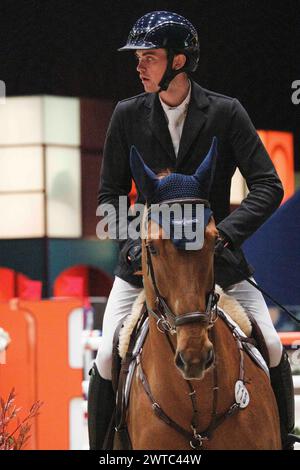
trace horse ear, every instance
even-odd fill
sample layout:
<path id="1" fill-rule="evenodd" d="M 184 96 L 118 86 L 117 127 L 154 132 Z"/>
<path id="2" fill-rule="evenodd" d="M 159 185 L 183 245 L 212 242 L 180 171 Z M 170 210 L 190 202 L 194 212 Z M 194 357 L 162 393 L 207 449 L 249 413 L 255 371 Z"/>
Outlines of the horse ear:
<path id="1" fill-rule="evenodd" d="M 132 145 L 130 155 L 130 165 L 132 174 L 136 184 L 138 188 L 147 201 L 155 191 L 159 183 L 159 180 L 155 174 L 144 162 L 138 151 L 135 146 Z"/>
<path id="2" fill-rule="evenodd" d="M 213 136 L 213 140 L 209 151 L 205 158 L 201 163 L 193 176 L 197 180 L 200 185 L 200 188 L 202 196 L 207 199 L 208 198 L 214 176 L 215 169 L 216 165 L 217 153 L 217 138 Z"/>

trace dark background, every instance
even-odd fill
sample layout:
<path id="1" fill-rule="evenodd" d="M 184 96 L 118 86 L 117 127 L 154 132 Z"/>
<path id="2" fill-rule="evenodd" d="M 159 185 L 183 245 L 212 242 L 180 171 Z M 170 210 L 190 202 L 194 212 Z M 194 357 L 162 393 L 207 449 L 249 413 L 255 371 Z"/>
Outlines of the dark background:
<path id="1" fill-rule="evenodd" d="M 131 54 L 115 52 L 117 48 L 125 43 L 129 30 L 138 17 L 152 10 L 167 9 L 184 15 L 194 24 L 199 34 L 201 53 L 199 69 L 193 76 L 204 87 L 238 98 L 246 108 L 258 129 L 272 129 L 292 131 L 295 135 L 296 169 L 300 171 L 300 106 L 293 105 L 291 101 L 292 90 L 291 85 L 294 80 L 300 80 L 300 0 L 277 1 L 265 0 L 178 0 L 170 1 L 108 0 L 74 1 L 41 0 L 5 1 L 0 2 L 0 79 L 5 81 L 8 95 L 49 94 L 97 98 L 106 97 L 116 101 L 143 91 L 135 72 L 135 60 Z"/>

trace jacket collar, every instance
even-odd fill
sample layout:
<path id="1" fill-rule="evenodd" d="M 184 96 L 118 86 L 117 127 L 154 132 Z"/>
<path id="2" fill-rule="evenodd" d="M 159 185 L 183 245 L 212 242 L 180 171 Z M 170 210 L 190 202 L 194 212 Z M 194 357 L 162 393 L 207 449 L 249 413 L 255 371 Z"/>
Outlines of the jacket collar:
<path id="1" fill-rule="evenodd" d="M 150 93 L 146 95 L 145 101 L 145 105 L 149 110 L 149 124 L 154 134 L 170 157 L 174 166 L 178 167 L 180 163 L 184 160 L 189 150 L 192 143 L 199 133 L 206 120 L 206 115 L 203 110 L 209 105 L 209 101 L 206 96 L 204 90 L 196 83 L 191 81 L 192 88 L 191 93 L 191 98 L 182 133 L 178 155 L 176 158 L 168 128 L 167 122 L 159 99 L 157 93 Z"/>

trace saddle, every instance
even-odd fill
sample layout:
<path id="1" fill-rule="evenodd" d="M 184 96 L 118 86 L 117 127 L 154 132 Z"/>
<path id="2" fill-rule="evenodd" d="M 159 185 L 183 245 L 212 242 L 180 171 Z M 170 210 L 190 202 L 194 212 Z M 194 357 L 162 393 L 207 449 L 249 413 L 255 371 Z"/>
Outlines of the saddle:
<path id="1" fill-rule="evenodd" d="M 130 438 L 127 430 L 126 415 L 133 376 L 137 365 L 137 357 L 141 350 L 145 341 L 148 332 L 149 320 L 145 302 L 142 307 L 140 317 L 131 333 L 128 348 L 125 357 L 121 359 L 119 351 L 119 343 L 120 333 L 125 324 L 121 321 L 114 334 L 113 347 L 112 372 L 112 383 L 114 391 L 116 395 L 115 428 L 114 449 L 131 450 L 132 448 Z"/>
<path id="2" fill-rule="evenodd" d="M 110 435 L 115 430 L 114 445 L 114 449 L 131 450 L 132 448 L 129 434 L 127 428 L 126 417 L 132 381 L 137 364 L 137 358 L 143 346 L 149 330 L 149 320 L 145 302 L 142 308 L 140 317 L 132 331 L 130 337 L 128 349 L 122 360 L 119 353 L 119 339 L 121 330 L 124 326 L 123 322 L 120 323 L 114 335 L 113 348 L 112 377 L 113 388 L 116 395 L 115 428 L 110 430 Z M 253 317 L 248 315 L 252 326 L 252 334 L 250 338 L 246 336 L 236 322 L 232 320 L 230 316 L 220 308 L 218 308 L 219 315 L 234 335 L 238 335 L 240 341 L 244 350 L 255 363 L 259 367 L 269 376 L 269 356 L 265 341 L 260 329 L 257 323 Z"/>

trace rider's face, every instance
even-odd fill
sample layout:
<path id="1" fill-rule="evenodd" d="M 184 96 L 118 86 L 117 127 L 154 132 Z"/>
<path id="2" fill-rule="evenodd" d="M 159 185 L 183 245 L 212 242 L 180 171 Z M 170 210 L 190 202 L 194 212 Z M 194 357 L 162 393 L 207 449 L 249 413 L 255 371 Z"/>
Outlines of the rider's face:
<path id="1" fill-rule="evenodd" d="M 135 53 L 135 54 L 138 61 L 137 70 L 144 87 L 145 92 L 157 92 L 159 89 L 159 84 L 165 72 L 167 65 L 167 55 L 166 50 L 161 48 L 162 49 L 138 50 Z"/>

